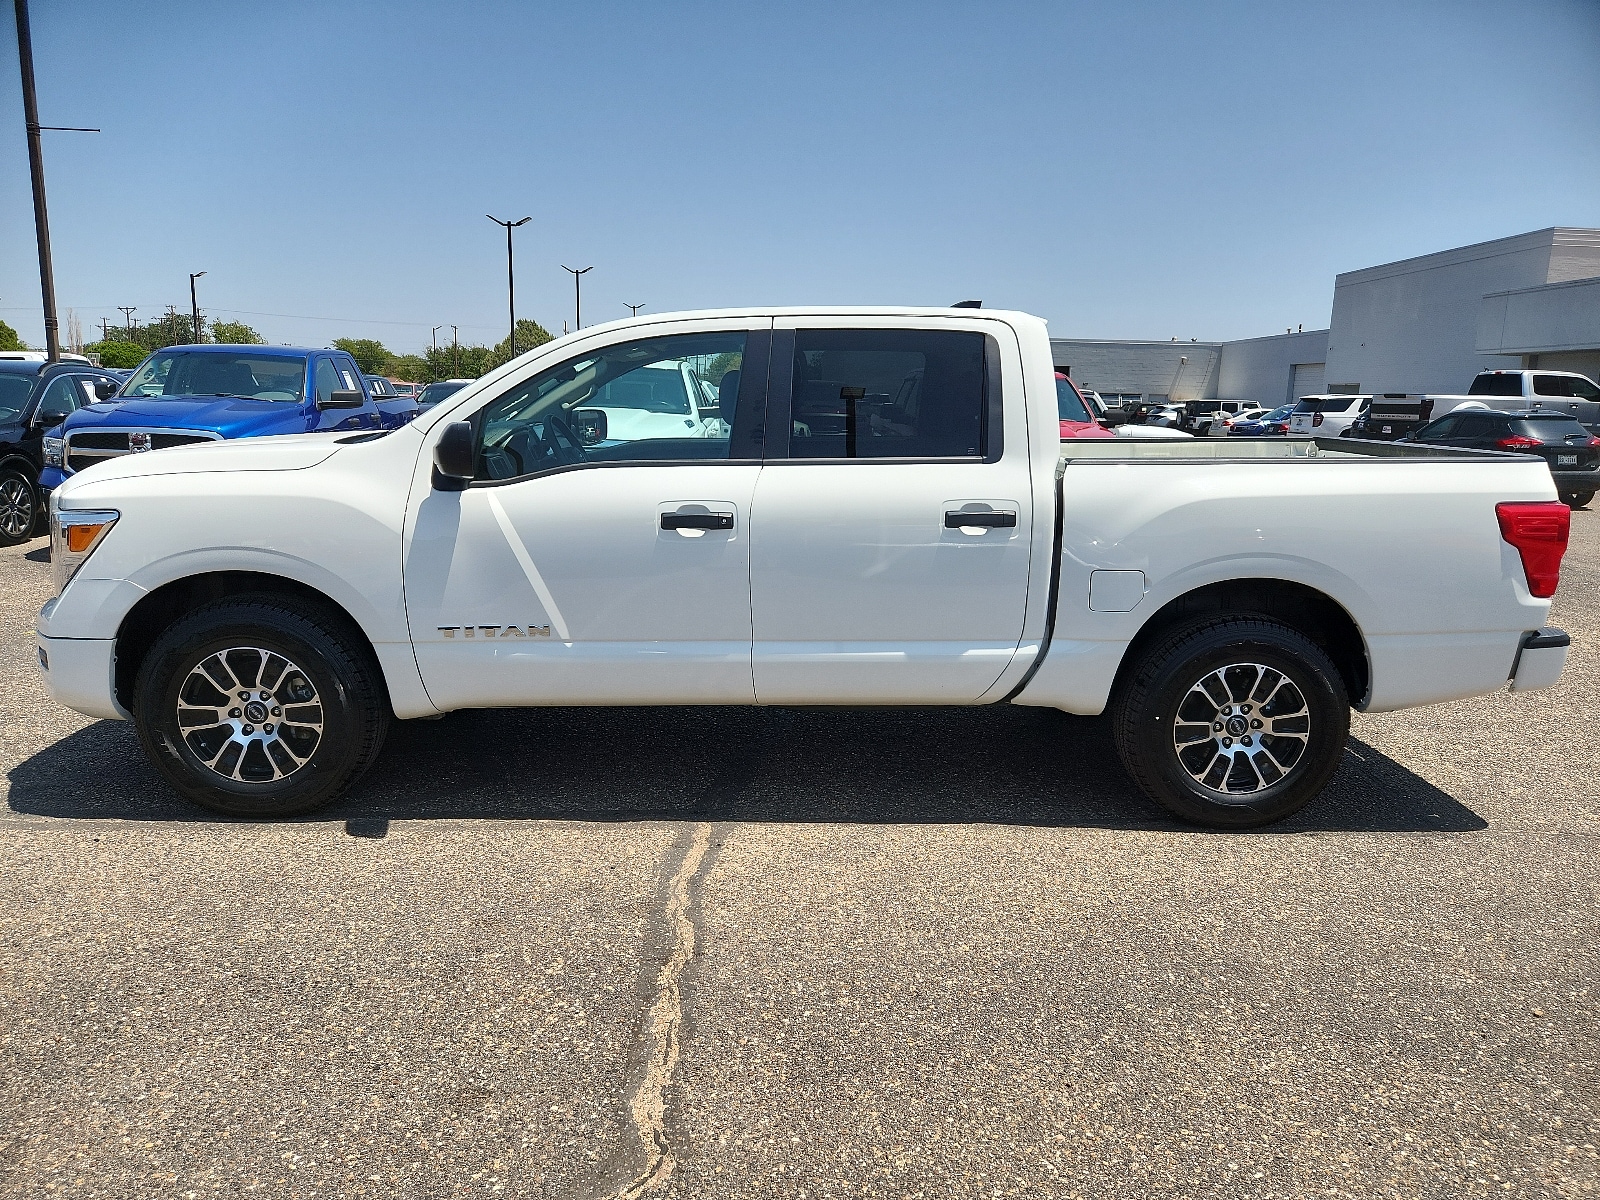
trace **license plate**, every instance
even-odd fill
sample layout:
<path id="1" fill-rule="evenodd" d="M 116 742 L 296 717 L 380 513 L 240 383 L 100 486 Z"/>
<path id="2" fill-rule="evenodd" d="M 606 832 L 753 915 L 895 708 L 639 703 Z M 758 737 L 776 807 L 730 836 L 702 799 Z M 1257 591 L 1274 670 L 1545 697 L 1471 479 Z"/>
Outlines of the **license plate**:
<path id="1" fill-rule="evenodd" d="M 1558 455 L 1556 460 L 1558 466 L 1576 466 L 1578 461 L 1578 456 L 1574 454 L 1572 455 Z"/>
<path id="2" fill-rule="evenodd" d="M 1307 432 L 1311 427 L 1311 422 L 1309 418 L 1295 417 L 1291 422 L 1291 428 L 1296 432 Z"/>

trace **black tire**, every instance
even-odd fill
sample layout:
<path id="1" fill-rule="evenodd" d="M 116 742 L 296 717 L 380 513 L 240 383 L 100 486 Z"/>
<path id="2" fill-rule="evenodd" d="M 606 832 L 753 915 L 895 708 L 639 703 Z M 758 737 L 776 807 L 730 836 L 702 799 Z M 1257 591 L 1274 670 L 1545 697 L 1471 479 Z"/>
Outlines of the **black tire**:
<path id="1" fill-rule="evenodd" d="M 1586 507 L 1596 494 L 1594 490 L 1563 493 L 1560 498 L 1562 502 L 1567 504 L 1574 509 L 1580 509 Z"/>
<path id="2" fill-rule="evenodd" d="M 133 713 L 143 747 L 158 771 L 181 796 L 214 811 L 237 817 L 270 818 L 303 814 L 332 802 L 368 769 L 381 749 L 391 715 L 381 674 L 369 651 L 324 610 L 289 598 L 256 595 L 216 602 L 185 615 L 159 637 L 142 662 L 135 686 Z M 232 707 L 212 706 L 218 696 Z M 204 714 L 215 707 L 215 723 Z"/>
<path id="3" fill-rule="evenodd" d="M 33 481 L 23 469 L 9 465 L 0 469 L 0 546 L 12 546 L 21 544 L 33 538 L 38 525 L 41 508 L 38 493 Z"/>
<path id="4" fill-rule="evenodd" d="M 1130 776 L 1149 797 L 1183 820 L 1217 828 L 1247 828 L 1284 820 L 1321 792 L 1340 763 L 1348 732 L 1349 704 L 1343 680 L 1325 652 L 1300 633 L 1263 617 L 1216 617 L 1183 626 L 1157 638 L 1129 668 L 1112 703 L 1112 729 L 1117 752 Z M 1216 684 L 1212 692 L 1197 694 L 1208 679 Z M 1275 730 L 1261 732 L 1270 720 Z"/>

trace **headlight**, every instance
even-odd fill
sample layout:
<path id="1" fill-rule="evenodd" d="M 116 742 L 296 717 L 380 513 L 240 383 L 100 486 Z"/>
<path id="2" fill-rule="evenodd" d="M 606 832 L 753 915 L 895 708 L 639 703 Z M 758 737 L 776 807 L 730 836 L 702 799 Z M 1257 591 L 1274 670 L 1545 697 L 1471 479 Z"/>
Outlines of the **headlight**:
<path id="1" fill-rule="evenodd" d="M 42 442 L 43 456 L 47 466 L 59 468 L 63 466 L 64 438 L 45 437 Z"/>
<path id="2" fill-rule="evenodd" d="M 64 510 L 59 507 L 59 497 L 52 494 L 50 508 L 52 577 L 58 596 L 120 517 L 116 510 Z"/>

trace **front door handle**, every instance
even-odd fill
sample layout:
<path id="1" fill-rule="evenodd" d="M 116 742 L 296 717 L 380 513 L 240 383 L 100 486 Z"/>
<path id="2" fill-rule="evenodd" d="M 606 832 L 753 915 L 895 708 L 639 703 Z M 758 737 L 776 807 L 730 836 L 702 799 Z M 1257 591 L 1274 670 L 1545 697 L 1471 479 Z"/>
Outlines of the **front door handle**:
<path id="1" fill-rule="evenodd" d="M 688 529 L 707 530 L 728 530 L 734 528 L 734 516 L 730 513 L 661 513 L 660 518 L 660 527 L 664 530 Z"/>
<path id="2" fill-rule="evenodd" d="M 974 512 L 946 511 L 944 515 L 944 528 L 949 529 L 957 529 L 965 527 L 1004 528 L 1016 528 L 1018 521 L 1017 514 L 1013 512 Z"/>

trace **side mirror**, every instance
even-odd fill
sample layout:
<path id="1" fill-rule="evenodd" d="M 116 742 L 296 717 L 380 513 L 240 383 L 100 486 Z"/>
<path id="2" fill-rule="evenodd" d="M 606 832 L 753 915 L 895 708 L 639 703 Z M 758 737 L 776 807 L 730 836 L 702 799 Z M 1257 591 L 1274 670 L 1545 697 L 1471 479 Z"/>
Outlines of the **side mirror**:
<path id="1" fill-rule="evenodd" d="M 435 446 L 432 485 L 436 491 L 462 491 L 475 476 L 475 435 L 471 422 L 456 422 L 446 426 Z"/>
<path id="2" fill-rule="evenodd" d="M 40 409 L 34 417 L 34 424 L 42 428 L 48 429 L 61 424 L 71 415 L 71 410 L 52 410 Z"/>
<path id="3" fill-rule="evenodd" d="M 608 418 L 604 410 L 596 409 L 579 409 L 572 412 L 574 429 L 584 447 L 593 446 L 605 441 L 608 435 Z"/>
<path id="4" fill-rule="evenodd" d="M 109 380 L 100 380 L 95 382 L 94 389 L 96 396 L 99 400 L 105 400 L 115 396 L 119 389 L 119 385 Z"/>
<path id="5" fill-rule="evenodd" d="M 329 393 L 325 398 L 319 397 L 316 402 L 316 406 L 319 410 L 324 409 L 347 408 L 361 408 L 365 402 L 365 396 L 360 390 L 350 390 L 335 390 Z"/>

